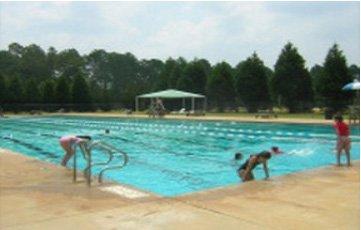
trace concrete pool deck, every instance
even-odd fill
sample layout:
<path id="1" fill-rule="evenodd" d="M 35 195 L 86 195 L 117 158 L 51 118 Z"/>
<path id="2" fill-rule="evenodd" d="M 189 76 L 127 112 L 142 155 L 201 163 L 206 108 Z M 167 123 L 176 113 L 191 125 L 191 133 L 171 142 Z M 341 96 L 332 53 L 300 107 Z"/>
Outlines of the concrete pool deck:
<path id="1" fill-rule="evenodd" d="M 145 197 L 131 199 L 126 197 L 100 190 L 112 184 L 98 185 L 88 188 L 84 182 L 72 183 L 72 172 L 68 169 L 14 153 L 0 148 L 0 229 L 7 229 L 185 229 L 189 230 L 194 229 L 360 229 L 360 190 L 359 161 L 354 161 L 352 168 L 331 166 L 284 176 L 271 178 L 267 181 L 257 181 L 170 198 L 165 198 L 150 194 Z"/>

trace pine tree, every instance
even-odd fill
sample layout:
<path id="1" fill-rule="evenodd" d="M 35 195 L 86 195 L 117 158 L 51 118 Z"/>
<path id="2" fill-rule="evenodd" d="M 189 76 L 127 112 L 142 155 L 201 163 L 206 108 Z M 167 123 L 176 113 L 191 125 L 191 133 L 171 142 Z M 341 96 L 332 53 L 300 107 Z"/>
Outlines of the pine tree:
<path id="1" fill-rule="evenodd" d="M 323 73 L 320 77 L 317 82 L 317 88 L 319 92 L 323 98 L 325 105 L 335 112 L 344 108 L 350 103 L 354 92 L 348 91 L 343 91 L 342 87 L 348 83 L 352 82 L 352 77 L 348 69 L 346 59 L 341 50 L 339 50 L 338 45 L 334 44 L 327 54 L 323 67 Z"/>
<path id="2" fill-rule="evenodd" d="M 223 62 L 216 65 L 207 81 L 207 95 L 209 98 L 218 109 L 219 111 L 223 111 L 226 106 L 230 107 L 234 107 L 235 97 L 236 95 L 234 85 L 234 80 L 232 74 L 232 67 L 225 62 Z"/>
<path id="3" fill-rule="evenodd" d="M 11 103 L 19 103 L 23 102 L 24 96 L 23 86 L 21 81 L 20 81 L 19 77 L 15 76 L 13 76 L 10 80 L 8 87 L 7 94 L 8 92 L 8 102 Z"/>
<path id="4" fill-rule="evenodd" d="M 323 67 L 317 64 L 311 68 L 310 73 L 313 84 L 313 88 L 315 104 L 317 106 L 322 107 L 324 106 L 324 102 L 322 96 L 319 91 L 318 87 L 320 84 L 319 82 L 322 77 L 322 76 L 324 73 Z"/>
<path id="5" fill-rule="evenodd" d="M 76 104 L 87 104 L 91 102 L 91 98 L 89 90 L 89 87 L 83 76 L 79 75 L 77 75 L 74 79 L 71 92 L 72 92 L 72 102 Z"/>
<path id="6" fill-rule="evenodd" d="M 272 90 L 280 100 L 281 104 L 286 107 L 289 111 L 291 113 L 299 111 L 302 111 L 311 107 L 313 99 L 311 78 L 309 73 L 305 66 L 305 62 L 302 56 L 298 53 L 297 48 L 294 47 L 292 43 L 287 43 L 283 49 L 276 63 L 275 68 L 275 72 L 273 77 L 271 83 Z"/>
<path id="7" fill-rule="evenodd" d="M 7 91 L 6 87 L 5 80 L 2 74 L 0 74 L 0 104 L 2 104 L 6 102 Z"/>
<path id="8" fill-rule="evenodd" d="M 44 82 L 42 82 L 39 88 L 40 88 L 41 101 L 44 103 L 52 103 L 56 102 L 55 95 L 55 88 L 54 81 L 50 79 L 49 79 Z"/>
<path id="9" fill-rule="evenodd" d="M 270 97 L 268 87 L 268 82 L 266 73 L 266 69 L 263 63 L 259 58 L 255 52 L 251 57 L 248 58 L 245 62 L 241 62 L 236 68 L 236 88 L 238 95 L 245 106 L 248 112 L 256 112 L 261 107 L 268 107 L 270 104 Z"/>
<path id="10" fill-rule="evenodd" d="M 55 90 L 55 98 L 57 103 L 64 104 L 69 103 L 71 102 L 70 91 L 70 86 L 69 82 L 72 81 L 67 77 L 63 77 L 63 76 L 58 79 Z"/>
<path id="11" fill-rule="evenodd" d="M 40 98 L 41 98 L 39 90 L 38 85 L 34 79 L 29 79 L 31 80 L 27 80 L 25 84 L 25 102 L 30 103 L 36 103 L 40 102 Z"/>

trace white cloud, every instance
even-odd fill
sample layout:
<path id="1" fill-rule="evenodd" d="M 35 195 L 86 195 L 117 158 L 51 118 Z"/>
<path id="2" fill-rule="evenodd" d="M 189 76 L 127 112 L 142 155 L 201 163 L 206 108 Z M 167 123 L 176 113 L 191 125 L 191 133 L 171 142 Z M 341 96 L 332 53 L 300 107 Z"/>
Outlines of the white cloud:
<path id="1" fill-rule="evenodd" d="M 70 12 L 70 4 L 66 3 L 68 4 L 34 2 L 31 4 L 22 4 L 18 2 L 13 4 L 0 4 L 0 18 L 2 27 L 7 27 L 11 26 L 12 29 L 17 30 L 27 29 L 29 26 L 46 21 L 47 22 L 59 22 L 63 20 L 69 16 Z"/>
<path id="2" fill-rule="evenodd" d="M 185 2 L 164 3 L 142 2 L 50 2 L 43 2 L 5 3 L 1 2 L 0 7 L 0 49 L 5 49 L 10 42 L 18 42 L 24 45 L 35 43 L 40 45 L 45 49 L 52 45 L 58 49 L 75 48 L 82 53 L 88 53 L 97 48 L 103 48 L 109 51 L 124 52 L 132 52 L 139 58 L 162 58 L 183 56 L 190 60 L 194 57 L 205 58 L 213 63 L 224 60 L 234 65 L 250 56 L 255 50 L 268 66 L 272 67 L 287 40 L 293 42 L 310 67 L 315 63 L 322 63 L 332 43 L 337 42 L 345 52 L 350 63 L 359 63 L 359 25 L 359 9 L 351 7 L 346 3 L 340 3 L 343 7 L 322 9 L 323 4 L 328 6 L 327 2 L 316 5 L 303 4 L 303 12 L 290 3 L 285 9 L 281 3 L 276 10 L 272 7 L 277 3 L 251 2 L 219 2 L 215 3 Z M 286 11 L 290 6 L 297 16 Z M 313 14 L 307 14 L 307 10 L 313 8 Z M 318 14 L 318 8 L 323 12 Z"/>
<path id="3" fill-rule="evenodd" d="M 278 28 L 274 26 L 277 19 L 275 14 L 267 9 L 263 4 L 259 2 L 255 2 L 247 5 L 240 3 L 228 3 L 225 7 L 229 14 L 226 15 L 226 20 L 231 22 L 235 22 L 240 21 L 242 25 L 241 31 L 237 31 L 239 32 L 233 34 L 236 35 L 243 41 L 248 42 L 262 42 L 271 40 Z M 263 36 L 266 34 L 268 36 Z"/>
<path id="4" fill-rule="evenodd" d="M 136 2 L 129 3 L 131 2 L 125 2 L 122 4 L 115 2 L 111 3 L 97 3 L 97 6 L 99 14 L 99 20 L 103 20 L 109 27 L 113 29 L 115 33 L 123 32 L 133 36 L 139 35 L 140 31 L 132 22 L 144 9 L 144 3 Z"/>
<path id="5" fill-rule="evenodd" d="M 179 53 L 185 55 L 189 54 L 190 52 L 195 54 L 214 45 L 219 36 L 218 22 L 213 18 L 209 17 L 204 19 L 199 22 L 183 21 L 170 22 L 165 25 L 151 37 L 146 41 L 147 44 L 155 49 L 153 52 L 161 51 L 165 55 L 173 56 L 174 53 Z"/>

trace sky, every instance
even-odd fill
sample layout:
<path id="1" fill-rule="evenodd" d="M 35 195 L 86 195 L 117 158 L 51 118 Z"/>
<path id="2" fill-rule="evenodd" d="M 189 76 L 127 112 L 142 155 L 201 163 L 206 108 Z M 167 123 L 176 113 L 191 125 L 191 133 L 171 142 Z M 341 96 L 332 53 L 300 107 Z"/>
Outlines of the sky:
<path id="1" fill-rule="evenodd" d="M 46 51 L 51 45 L 59 51 L 70 48 L 74 48 L 84 55 L 95 49 L 104 49 L 109 52 L 115 52 L 122 53 L 131 52 L 139 59 L 157 58 L 165 61 L 168 57 L 177 58 L 181 56 L 189 61 L 195 58 L 205 58 L 213 64 L 223 61 L 227 62 L 233 66 L 246 59 L 256 52 L 268 67 L 273 68 L 284 45 L 288 42 L 292 42 L 306 61 L 306 66 L 310 68 L 316 64 L 322 65 L 329 50 L 333 44 L 337 43 L 347 59 L 348 64 L 360 64 L 360 2 L 0 2 L 0 49 L 5 51 L 10 43 L 15 42 L 25 46 L 33 43 L 39 45 Z"/>

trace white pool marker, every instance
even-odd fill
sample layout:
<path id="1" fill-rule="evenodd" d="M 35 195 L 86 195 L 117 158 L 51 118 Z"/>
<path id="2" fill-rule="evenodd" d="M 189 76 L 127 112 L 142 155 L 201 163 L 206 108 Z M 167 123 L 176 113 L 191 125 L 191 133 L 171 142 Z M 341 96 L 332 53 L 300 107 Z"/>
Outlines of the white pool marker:
<path id="1" fill-rule="evenodd" d="M 109 186 L 100 188 L 100 190 L 113 193 L 130 199 L 134 199 L 148 197 L 149 195 L 149 194 L 139 191 L 122 186 L 118 185 L 113 185 L 115 186 Z"/>

